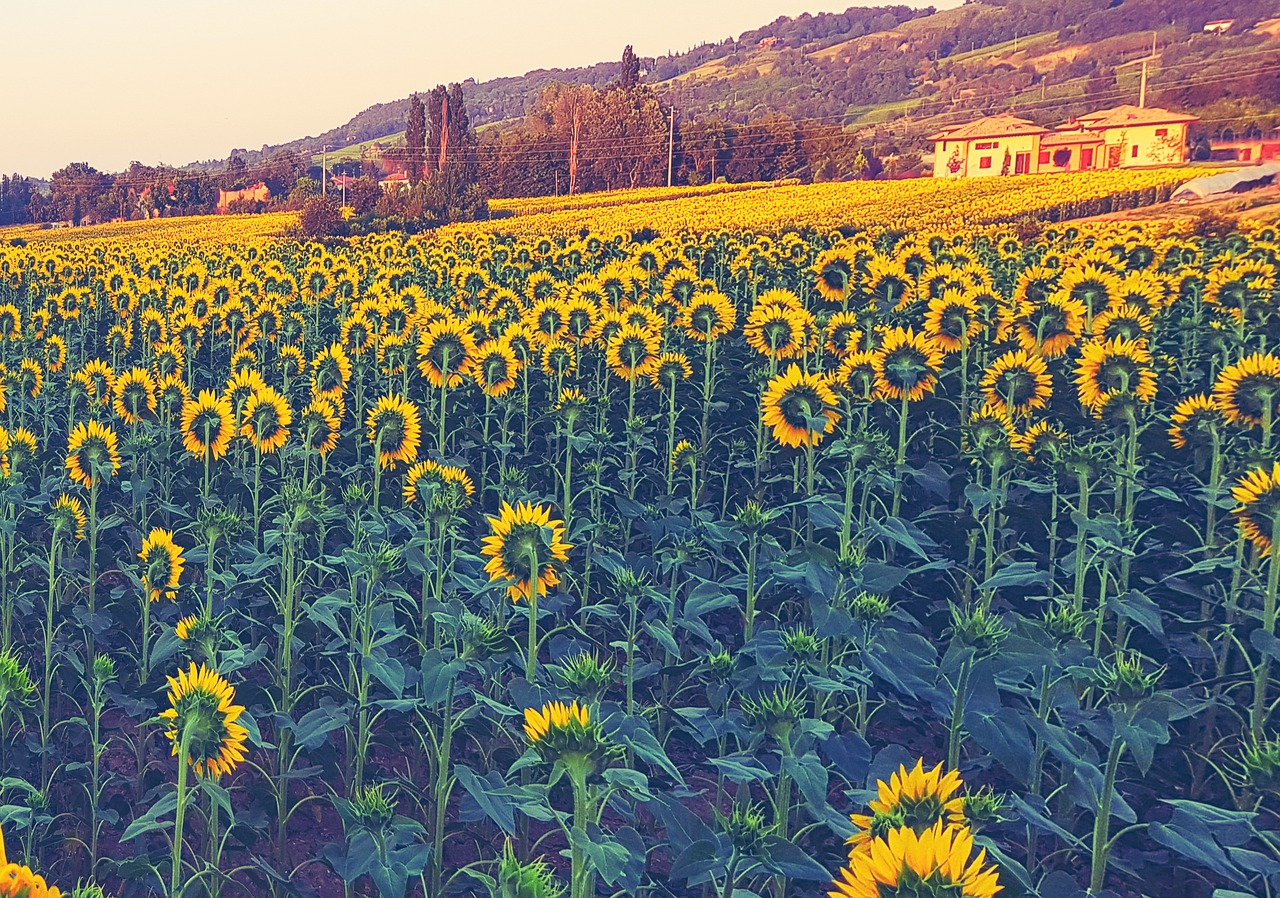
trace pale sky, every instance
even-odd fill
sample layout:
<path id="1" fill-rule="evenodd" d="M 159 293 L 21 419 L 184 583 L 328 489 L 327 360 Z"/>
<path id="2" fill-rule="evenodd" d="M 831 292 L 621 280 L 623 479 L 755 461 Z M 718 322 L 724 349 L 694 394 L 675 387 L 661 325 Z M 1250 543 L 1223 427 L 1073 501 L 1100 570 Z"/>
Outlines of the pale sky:
<path id="1" fill-rule="evenodd" d="M 545 3 L 528 0 L 222 0 L 20 0 L 4 4 L 5 50 L 0 56 L 0 172 L 42 177 L 72 161 L 85 161 L 103 171 L 120 171 L 133 160 L 180 165 L 202 159 L 225 158 L 233 147 L 257 148 L 320 133 L 340 125 L 370 105 L 394 100 L 444 82 L 518 75 L 535 68 L 567 68 L 618 58 L 624 45 L 633 44 L 639 56 L 655 56 L 738 35 L 786 15 L 844 10 L 852 5 L 884 5 L 885 0 L 862 3 L 855 0 L 557 0 Z M 910 6 L 955 7 L 961 0 L 899 0 Z"/>

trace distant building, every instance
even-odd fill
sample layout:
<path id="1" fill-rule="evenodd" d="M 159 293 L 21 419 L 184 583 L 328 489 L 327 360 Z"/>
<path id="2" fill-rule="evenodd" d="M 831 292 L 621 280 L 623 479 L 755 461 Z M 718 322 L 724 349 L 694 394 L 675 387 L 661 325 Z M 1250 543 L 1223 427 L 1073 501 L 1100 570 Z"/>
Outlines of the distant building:
<path id="1" fill-rule="evenodd" d="M 1203 27 L 1203 33 L 1221 34 L 1225 33 L 1231 29 L 1235 21 L 1234 19 L 1226 19 L 1207 22 Z"/>
<path id="2" fill-rule="evenodd" d="M 409 187 L 409 178 L 406 172 L 395 170 L 378 181 L 379 185 L 384 192 L 398 191 Z"/>
<path id="3" fill-rule="evenodd" d="M 1179 164 L 1186 160 L 1187 133 L 1190 123 L 1199 120 L 1196 116 L 1182 114 L 1159 108 L 1124 105 L 1110 109 L 1085 115 L 1063 127 L 1099 133 L 1103 140 L 1105 155 L 1094 167 L 1111 168 Z"/>
<path id="4" fill-rule="evenodd" d="M 229 191 L 220 189 L 217 207 L 217 213 L 226 213 L 231 203 L 238 202 L 260 202 L 264 203 L 270 200 L 271 196 L 270 191 L 263 181 L 245 189 Z"/>
<path id="5" fill-rule="evenodd" d="M 1158 108 L 1124 105 L 1079 117 L 1051 131 L 1006 113 L 943 129 L 930 138 L 935 144 L 934 177 L 976 177 L 1179 164 L 1186 160 L 1188 126 L 1198 118 Z"/>
<path id="6" fill-rule="evenodd" d="M 1049 130 L 1006 113 L 943 129 L 930 138 L 935 144 L 934 177 L 982 177 L 1030 173 L 1033 169 L 1033 159 L 1038 158 L 1040 140 Z M 1004 160 L 1007 153 L 1010 166 L 1005 170 Z"/>
<path id="7" fill-rule="evenodd" d="M 1252 164 L 1270 161 L 1280 160 L 1280 135 L 1272 134 L 1271 136 L 1225 140 L 1211 140 L 1210 145 L 1210 159 L 1218 161 L 1233 161 Z"/>

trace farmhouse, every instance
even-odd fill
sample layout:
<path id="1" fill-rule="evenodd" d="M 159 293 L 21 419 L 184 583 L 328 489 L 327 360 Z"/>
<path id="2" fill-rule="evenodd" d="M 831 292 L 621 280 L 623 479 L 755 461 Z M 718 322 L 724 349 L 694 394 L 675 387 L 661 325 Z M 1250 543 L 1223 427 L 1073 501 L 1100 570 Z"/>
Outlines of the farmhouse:
<path id="1" fill-rule="evenodd" d="M 1180 164 L 1185 161 L 1188 126 L 1198 118 L 1158 108 L 1124 105 L 1078 117 L 1052 130 L 1006 113 L 943 129 L 930 138 L 935 144 L 934 177 L 977 177 Z"/>
<path id="2" fill-rule="evenodd" d="M 220 190 L 217 205 L 217 212 L 221 214 L 226 213 L 230 204 L 238 201 L 247 202 L 260 202 L 264 203 L 270 200 L 271 196 L 269 189 L 263 181 L 248 188 L 240 190 Z"/>

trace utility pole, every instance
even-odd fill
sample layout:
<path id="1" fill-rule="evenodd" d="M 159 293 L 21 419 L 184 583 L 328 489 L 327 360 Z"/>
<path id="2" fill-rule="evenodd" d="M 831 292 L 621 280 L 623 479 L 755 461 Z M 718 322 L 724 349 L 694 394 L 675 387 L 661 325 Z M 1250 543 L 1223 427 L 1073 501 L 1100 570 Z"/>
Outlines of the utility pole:
<path id="1" fill-rule="evenodd" d="M 1152 45 L 1150 54 L 1142 58 L 1133 60 L 1115 67 L 1118 69 L 1141 64 L 1139 107 L 1145 109 L 1148 75 L 1148 65 L 1157 58 L 1156 49 L 1157 33 L 1152 31 Z"/>
<path id="2" fill-rule="evenodd" d="M 670 189 L 673 185 L 674 136 L 675 110 L 674 103 L 671 110 L 669 140 L 668 167 L 668 174 L 667 185 Z"/>
<path id="3" fill-rule="evenodd" d="M 328 179 L 327 174 L 327 151 L 330 145 L 323 145 L 322 150 L 322 195 L 327 195 L 327 183 Z"/>

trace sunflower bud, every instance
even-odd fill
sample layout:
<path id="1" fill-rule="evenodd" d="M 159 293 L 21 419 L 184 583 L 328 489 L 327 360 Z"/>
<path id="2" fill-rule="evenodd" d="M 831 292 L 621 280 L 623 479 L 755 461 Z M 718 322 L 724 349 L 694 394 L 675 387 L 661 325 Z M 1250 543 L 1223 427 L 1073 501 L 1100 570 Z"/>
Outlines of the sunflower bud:
<path id="1" fill-rule="evenodd" d="M 727 681 L 733 675 L 735 668 L 735 662 L 733 657 L 728 651 L 723 650 L 707 655 L 706 662 L 711 678 L 721 682 Z"/>
<path id="2" fill-rule="evenodd" d="M 781 742 L 787 742 L 792 731 L 801 718 L 804 710 L 804 698 L 784 688 L 780 687 L 771 694 L 752 699 L 744 699 L 742 703 L 742 712 L 748 723 L 754 727 L 761 729 Z"/>
<path id="3" fill-rule="evenodd" d="M 583 652 L 551 667 L 551 671 L 558 681 L 567 689 L 586 698 L 590 702 L 594 702 L 612 683 L 616 669 L 614 661 L 608 658 L 601 661 L 596 654 Z"/>
<path id="4" fill-rule="evenodd" d="M 757 855 L 769 830 L 766 824 L 762 805 L 756 803 L 736 804 L 728 816 L 721 814 L 718 809 L 713 809 L 716 822 L 721 830 L 727 834 L 739 855 L 745 857 L 753 857 Z"/>
<path id="5" fill-rule="evenodd" d="M 394 816 L 394 805 L 384 792 L 384 783 L 366 787 L 355 796 L 351 803 L 351 809 L 359 825 L 374 832 L 384 829 Z"/>
<path id="6" fill-rule="evenodd" d="M 825 640 L 820 638 L 803 626 L 799 626 L 784 631 L 782 639 L 785 648 L 793 661 L 798 664 L 803 664 L 817 661 L 820 657 Z"/>
<path id="7" fill-rule="evenodd" d="M 999 617 L 980 606 L 971 610 L 965 611 L 953 607 L 951 615 L 952 620 L 951 631 L 952 637 L 981 655 L 993 654 L 1010 632 Z"/>
<path id="8" fill-rule="evenodd" d="M 1280 793 L 1280 739 L 1273 738 L 1264 740 L 1254 740 L 1244 746 L 1234 764 L 1238 780 L 1250 789 L 1260 793 Z"/>
<path id="9" fill-rule="evenodd" d="M 563 898 L 566 890 L 555 882 L 550 865 L 541 859 L 523 863 L 517 857 L 508 838 L 505 843 L 497 874 L 498 887 L 497 898 Z"/>
<path id="10" fill-rule="evenodd" d="M 1162 667 L 1150 673 L 1145 672 L 1143 658 L 1140 654 L 1117 652 L 1114 662 L 1102 662 L 1096 673 L 1097 682 L 1113 701 L 1122 705 L 1134 704 L 1152 694 L 1165 669 Z"/>
<path id="11" fill-rule="evenodd" d="M 879 624 L 888 618 L 892 613 L 892 603 L 884 596 L 863 591 L 853 598 L 848 607 L 854 620 L 867 625 Z"/>

